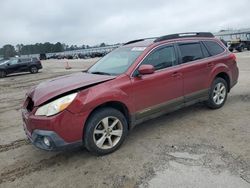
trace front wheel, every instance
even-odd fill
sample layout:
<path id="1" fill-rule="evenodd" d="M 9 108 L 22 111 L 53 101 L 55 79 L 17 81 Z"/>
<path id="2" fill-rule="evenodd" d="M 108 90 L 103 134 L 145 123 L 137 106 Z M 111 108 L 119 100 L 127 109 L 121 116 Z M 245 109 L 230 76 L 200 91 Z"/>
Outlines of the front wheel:
<path id="1" fill-rule="evenodd" d="M 85 126 L 86 126 L 84 134 L 84 139 L 85 147 L 91 152 L 97 155 L 103 155 L 108 154 L 116 150 L 117 150 L 124 140 L 128 132 L 128 128 L 127 121 L 124 115 L 119 111 L 115 109 L 111 108 L 102 108 L 97 110 L 91 115 L 91 116 L 87 122 Z"/>
<path id="2" fill-rule="evenodd" d="M 206 103 L 209 108 L 216 109 L 221 108 L 224 104 L 227 98 L 228 90 L 228 86 L 226 81 L 222 78 L 216 78 L 213 82 L 209 92 L 209 98 L 207 102 Z"/>
<path id="3" fill-rule="evenodd" d="M 0 78 L 2 78 L 6 77 L 7 74 L 6 73 L 4 70 L 0 70 Z"/>

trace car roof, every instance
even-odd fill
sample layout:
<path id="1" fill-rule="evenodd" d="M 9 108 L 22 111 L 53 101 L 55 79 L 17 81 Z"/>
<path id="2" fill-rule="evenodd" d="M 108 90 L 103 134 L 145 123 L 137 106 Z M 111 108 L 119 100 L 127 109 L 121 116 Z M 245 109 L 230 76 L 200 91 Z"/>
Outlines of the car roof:
<path id="1" fill-rule="evenodd" d="M 215 39 L 214 35 L 212 33 L 206 32 L 191 32 L 187 33 L 181 33 L 166 35 L 158 37 L 141 39 L 133 40 L 128 42 L 124 44 L 124 46 L 129 47 L 147 47 L 153 44 L 165 42 L 175 41 L 194 40 L 194 39 L 197 40 L 211 39 Z"/>

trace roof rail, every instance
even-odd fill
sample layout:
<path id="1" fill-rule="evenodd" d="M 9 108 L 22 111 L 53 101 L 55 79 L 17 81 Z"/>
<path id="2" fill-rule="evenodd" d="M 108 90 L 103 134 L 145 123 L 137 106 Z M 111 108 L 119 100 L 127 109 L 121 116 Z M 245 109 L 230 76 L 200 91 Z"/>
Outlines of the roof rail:
<path id="1" fill-rule="evenodd" d="M 143 39 L 135 39 L 137 40 L 133 40 L 125 43 L 122 45 L 126 45 L 138 42 L 143 41 L 145 40 Z"/>
<path id="2" fill-rule="evenodd" d="M 133 40 L 125 43 L 122 45 L 126 45 L 134 43 L 139 42 L 150 39 L 156 39 L 156 37 L 149 37 L 151 38 L 146 38 Z"/>
<path id="3" fill-rule="evenodd" d="M 187 33 L 182 33 L 167 35 L 156 38 L 157 39 L 153 41 L 156 42 L 158 42 L 166 40 L 181 38 L 194 37 L 214 37 L 214 35 L 212 33 L 208 32 L 189 32 Z"/>

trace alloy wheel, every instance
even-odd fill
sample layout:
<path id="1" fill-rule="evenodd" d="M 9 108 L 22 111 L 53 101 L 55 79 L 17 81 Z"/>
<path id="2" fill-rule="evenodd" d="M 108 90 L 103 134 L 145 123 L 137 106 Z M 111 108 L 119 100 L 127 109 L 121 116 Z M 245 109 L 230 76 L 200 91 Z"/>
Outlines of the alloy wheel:
<path id="1" fill-rule="evenodd" d="M 224 101 L 226 97 L 226 88 L 224 84 L 220 82 L 216 84 L 213 91 L 213 100 L 216 105 L 221 105 Z"/>
<path id="2" fill-rule="evenodd" d="M 98 148 L 103 149 L 108 149 L 112 148 L 117 145 L 121 138 L 123 133 L 123 127 L 121 121 L 117 118 L 112 116 L 108 116 L 108 117 L 103 118 L 95 127 L 93 134 L 93 136 L 94 142 Z"/>
<path id="3" fill-rule="evenodd" d="M 34 65 L 32 68 L 31 66 L 31 72 L 33 73 L 37 73 L 37 69 Z"/>

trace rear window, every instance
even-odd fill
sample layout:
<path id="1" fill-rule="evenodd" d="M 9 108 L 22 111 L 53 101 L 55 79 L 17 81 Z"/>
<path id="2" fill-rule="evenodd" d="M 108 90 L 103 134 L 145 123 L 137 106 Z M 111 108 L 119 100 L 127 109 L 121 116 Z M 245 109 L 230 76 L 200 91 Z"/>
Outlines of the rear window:
<path id="1" fill-rule="evenodd" d="M 203 51 L 204 58 L 211 56 L 208 52 L 208 51 L 204 45 L 205 44 L 201 43 L 202 53 Z"/>
<path id="2" fill-rule="evenodd" d="M 210 55 L 215 56 L 213 55 L 217 55 L 223 52 L 224 52 L 224 48 L 220 46 L 217 42 L 213 41 L 203 41 L 203 42 L 207 48 L 210 54 Z"/>
<path id="3" fill-rule="evenodd" d="M 199 60 L 197 59 L 202 59 L 203 57 L 203 55 L 200 43 L 196 42 L 194 43 L 183 43 L 179 44 L 180 51 L 181 53 L 182 63 L 186 63 L 192 61 Z"/>

